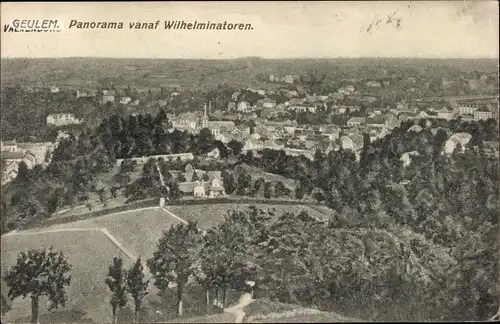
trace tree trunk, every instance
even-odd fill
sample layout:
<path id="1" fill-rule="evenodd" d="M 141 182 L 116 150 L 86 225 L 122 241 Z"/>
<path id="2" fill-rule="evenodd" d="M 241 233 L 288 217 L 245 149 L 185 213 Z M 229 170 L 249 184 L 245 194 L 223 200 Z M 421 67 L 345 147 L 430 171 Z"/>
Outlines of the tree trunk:
<path id="1" fill-rule="evenodd" d="M 31 299 L 31 304 L 32 312 L 31 323 L 36 324 L 38 321 L 39 300 L 39 298 L 37 295 L 36 297 L 32 296 Z"/>
<path id="2" fill-rule="evenodd" d="M 216 287 L 216 293 L 215 300 L 215 304 L 218 308 L 219 304 L 219 287 Z"/>
<path id="3" fill-rule="evenodd" d="M 178 284 L 177 295 L 178 300 L 177 305 L 177 314 L 178 316 L 182 316 L 183 314 L 183 293 L 185 282 L 184 280 L 180 280 Z"/>
<path id="4" fill-rule="evenodd" d="M 134 313 L 134 323 L 138 323 L 138 312 L 139 310 L 136 306 Z"/>
<path id="5" fill-rule="evenodd" d="M 227 301 L 227 287 L 224 287 L 223 292 L 223 297 L 222 304 L 223 308 L 225 308 Z"/>
<path id="6" fill-rule="evenodd" d="M 210 288 L 206 288 L 206 306 L 207 312 L 209 311 L 210 307 Z"/>
<path id="7" fill-rule="evenodd" d="M 115 324 L 116 322 L 116 310 L 117 312 L 116 306 L 112 306 L 112 323 Z"/>
<path id="8" fill-rule="evenodd" d="M 286 293 L 288 298 L 288 302 L 292 303 L 296 303 L 297 301 L 290 283 L 290 276 L 288 270 L 285 269 L 284 272 L 283 282 L 285 290 Z"/>

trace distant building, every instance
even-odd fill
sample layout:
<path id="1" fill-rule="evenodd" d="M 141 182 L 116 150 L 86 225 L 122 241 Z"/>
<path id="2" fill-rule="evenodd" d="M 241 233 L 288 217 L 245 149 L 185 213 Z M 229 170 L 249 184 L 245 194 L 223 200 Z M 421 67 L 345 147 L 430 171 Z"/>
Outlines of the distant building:
<path id="1" fill-rule="evenodd" d="M 291 75 L 286 75 L 284 78 L 284 82 L 288 84 L 293 84 L 294 82 L 294 77 Z"/>
<path id="2" fill-rule="evenodd" d="M 364 123 L 368 126 L 374 127 L 385 130 L 388 126 L 388 122 L 386 117 L 382 115 L 376 115 L 374 116 L 366 119 L 366 123 Z"/>
<path id="3" fill-rule="evenodd" d="M 470 104 L 459 104 L 458 108 L 460 116 L 461 115 L 473 115 L 474 113 L 478 108 L 476 105 Z"/>
<path id="4" fill-rule="evenodd" d="M 437 118 L 439 119 L 443 119 L 450 120 L 454 118 L 455 116 L 454 112 L 451 110 L 445 107 L 441 108 L 443 109 L 437 110 Z"/>
<path id="5" fill-rule="evenodd" d="M 176 153 L 178 154 L 173 154 L 157 155 L 138 157 L 126 159 L 128 160 L 132 160 L 138 163 L 139 164 L 144 164 L 151 158 L 157 160 L 161 158 L 166 161 L 177 161 L 175 160 L 179 159 L 182 161 L 190 161 L 194 160 L 194 155 L 191 153 Z M 118 166 L 120 166 L 124 159 L 117 159 L 116 164 Z"/>
<path id="6" fill-rule="evenodd" d="M 83 91 L 77 90 L 76 93 L 76 97 L 79 98 L 83 97 L 87 97 L 89 96 L 89 92 L 85 91 Z"/>
<path id="7" fill-rule="evenodd" d="M 273 100 L 269 98 L 264 98 L 266 99 L 263 99 L 262 103 L 262 107 L 265 108 L 272 108 L 276 107 L 276 101 Z"/>
<path id="8" fill-rule="evenodd" d="M 352 139 L 350 137 L 346 136 L 341 136 L 340 140 L 341 142 L 341 147 L 346 150 L 354 150 L 354 143 Z"/>
<path id="9" fill-rule="evenodd" d="M 102 98 L 101 100 L 102 104 L 106 104 L 108 102 L 113 102 L 115 101 L 115 97 L 116 93 L 114 90 L 105 90 L 104 89 Z"/>
<path id="10" fill-rule="evenodd" d="M 0 151 L 3 152 L 16 152 L 18 151 L 18 147 L 15 139 L 11 141 L 0 141 Z"/>
<path id="11" fill-rule="evenodd" d="M 76 124 L 80 124 L 81 120 L 75 117 L 73 114 L 69 113 L 59 113 L 57 114 L 51 114 L 47 116 L 46 121 L 47 125 L 63 126 L 65 125 Z"/>
<path id="12" fill-rule="evenodd" d="M 239 112 L 243 112 L 243 113 L 247 112 L 250 106 L 250 104 L 246 101 L 242 101 L 238 103 L 237 107 L 237 111 Z"/>
<path id="13" fill-rule="evenodd" d="M 347 121 L 347 125 L 351 127 L 353 126 L 357 126 L 364 125 L 365 123 L 365 118 L 363 117 L 352 117 Z"/>
<path id="14" fill-rule="evenodd" d="M 493 117 L 493 113 L 485 107 L 482 107 L 474 111 L 474 119 L 477 120 L 485 120 L 489 119 Z"/>
<path id="15" fill-rule="evenodd" d="M 121 104 L 126 104 L 130 103 L 132 99 L 129 97 L 122 97 L 120 101 Z"/>
<path id="16" fill-rule="evenodd" d="M 381 82 L 377 81 L 368 81 L 367 83 L 366 81 L 366 86 L 371 87 L 381 87 Z"/>

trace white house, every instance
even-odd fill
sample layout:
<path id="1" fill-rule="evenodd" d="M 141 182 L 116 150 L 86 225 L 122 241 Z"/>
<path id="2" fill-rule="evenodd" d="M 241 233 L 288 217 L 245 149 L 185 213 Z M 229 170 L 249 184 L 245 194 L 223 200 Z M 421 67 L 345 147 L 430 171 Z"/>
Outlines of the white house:
<path id="1" fill-rule="evenodd" d="M 204 183 L 203 179 L 200 183 L 198 180 L 198 184 L 194 187 L 193 192 L 194 197 L 199 198 L 204 197 L 206 196 Z"/>
<path id="2" fill-rule="evenodd" d="M 265 108 L 272 108 L 276 107 L 276 101 L 273 100 L 269 98 L 264 98 L 266 99 L 263 99 L 262 103 L 262 107 Z"/>
<path id="3" fill-rule="evenodd" d="M 294 82 L 294 77 L 291 75 L 286 75 L 284 78 L 284 82 L 288 84 L 293 84 Z"/>
<path id="4" fill-rule="evenodd" d="M 120 101 L 121 104 L 126 104 L 130 103 L 132 99 L 129 97 L 122 97 Z"/>
<path id="5" fill-rule="evenodd" d="M 11 141 L 0 141 L 0 151 L 3 152 L 16 152 L 18 151 L 18 147 L 15 139 Z"/>
<path id="6" fill-rule="evenodd" d="M 51 114 L 46 117 L 46 123 L 49 125 L 61 126 L 65 125 L 76 124 L 80 124 L 81 120 L 75 117 L 73 114 L 69 113 L 59 113 L 57 114 Z"/>
<path id="7" fill-rule="evenodd" d="M 453 111 L 448 109 L 445 107 L 443 107 L 443 108 L 437 111 L 437 118 L 439 119 L 443 119 L 450 120 L 454 118 L 455 116 L 454 112 Z"/>
<path id="8" fill-rule="evenodd" d="M 478 108 L 476 105 L 468 104 L 461 104 L 458 106 L 459 114 L 462 115 L 473 115 L 476 110 L 478 110 Z"/>
<path id="9" fill-rule="evenodd" d="M 474 120 L 486 120 L 493 117 L 493 113 L 489 110 L 487 108 L 483 107 L 484 108 L 480 108 L 475 111 L 474 112 Z"/>
<path id="10" fill-rule="evenodd" d="M 247 112 L 250 106 L 250 104 L 246 101 L 242 101 L 238 103 L 237 107 L 237 111 L 240 112 Z"/>

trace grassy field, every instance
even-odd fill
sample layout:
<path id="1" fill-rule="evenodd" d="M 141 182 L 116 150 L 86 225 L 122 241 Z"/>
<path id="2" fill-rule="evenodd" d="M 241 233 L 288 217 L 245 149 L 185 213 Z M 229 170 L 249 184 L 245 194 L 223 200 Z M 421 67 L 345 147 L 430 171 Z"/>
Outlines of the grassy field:
<path id="1" fill-rule="evenodd" d="M 156 248 L 156 244 L 163 231 L 180 222 L 180 221 L 170 216 L 159 208 L 148 208 L 150 209 L 130 211 L 116 214 L 112 214 L 85 220 L 51 226 L 43 229 L 48 230 L 75 228 L 87 229 L 85 228 L 105 228 L 119 241 L 136 256 L 150 257 Z M 35 228 L 29 231 L 36 231 Z"/>
<path id="2" fill-rule="evenodd" d="M 27 249 L 44 247 L 48 248 L 52 245 L 57 249 L 62 250 L 68 258 L 68 262 L 73 266 L 72 273 L 72 282 L 68 290 L 68 302 L 66 307 L 51 313 L 47 312 L 46 300 L 40 301 L 40 322 L 45 323 L 70 322 L 109 322 L 111 313 L 108 301 L 109 295 L 107 288 L 104 282 L 108 266 L 114 256 L 119 255 L 119 249 L 104 235 L 98 231 L 88 231 L 84 232 L 66 232 L 26 235 L 1 236 L 1 267 L 3 275 L 8 268 L 15 264 L 18 253 Z M 8 312 L 6 317 L 8 321 L 15 320 L 19 322 L 29 322 L 31 311 L 29 299 L 18 298 L 14 301 L 12 310 Z M 124 256 L 125 265 L 130 266 L 132 261 Z"/>
<path id="3" fill-rule="evenodd" d="M 167 206 L 167 209 L 173 213 L 186 221 L 197 220 L 200 226 L 205 229 L 215 226 L 224 220 L 224 217 L 229 210 L 246 210 L 251 205 L 253 205 L 260 209 L 266 210 L 269 208 L 274 208 L 274 211 L 277 218 L 285 212 L 290 212 L 297 213 L 301 211 L 306 211 L 309 215 L 323 219 L 327 218 L 324 213 L 320 213 L 317 209 L 305 205 L 301 206 L 283 205 L 247 204 L 229 203 L 226 204 L 187 205 L 185 206 Z"/>

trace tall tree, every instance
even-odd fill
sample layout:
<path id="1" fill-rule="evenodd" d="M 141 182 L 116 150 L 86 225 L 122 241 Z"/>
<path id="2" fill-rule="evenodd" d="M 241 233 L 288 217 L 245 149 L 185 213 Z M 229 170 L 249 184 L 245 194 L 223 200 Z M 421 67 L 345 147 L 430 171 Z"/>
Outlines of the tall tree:
<path id="1" fill-rule="evenodd" d="M 4 277 L 6 283 L 9 288 L 8 296 L 12 299 L 22 296 L 23 298 L 30 297 L 32 310 L 31 323 L 37 323 L 38 319 L 39 303 L 40 297 L 47 296 L 50 302 L 49 311 L 56 308 L 60 305 L 64 307 L 66 303 L 67 299 L 66 287 L 70 285 L 71 281 L 71 266 L 62 252 L 58 252 L 51 247 L 48 250 L 43 248 L 39 249 L 33 249 L 26 252 L 21 252 L 18 256 L 16 265 L 11 268 Z"/>
<path id="2" fill-rule="evenodd" d="M 134 301 L 134 323 L 138 323 L 138 314 L 142 306 L 142 301 L 144 297 L 148 294 L 147 290 L 149 282 L 148 280 L 145 280 L 145 275 L 144 275 L 142 262 L 140 256 L 133 266 L 128 270 L 127 279 L 127 289 L 131 294 Z"/>
<path id="3" fill-rule="evenodd" d="M 148 260 L 147 264 L 155 280 L 156 287 L 161 291 L 165 291 L 171 281 L 177 283 L 177 313 L 180 317 L 183 313 L 183 294 L 184 288 L 190 277 L 196 273 L 198 265 L 200 250 L 203 243 L 203 237 L 195 222 L 190 222 L 187 224 L 181 223 L 164 232 L 157 245 L 157 249 L 154 253 L 152 258 Z"/>
<path id="4" fill-rule="evenodd" d="M 117 322 L 116 321 L 117 311 L 125 306 L 127 302 L 126 289 L 127 291 L 127 273 L 123 266 L 123 261 L 121 257 L 113 257 L 113 263 L 108 268 L 108 274 L 105 282 L 108 286 L 109 290 L 113 293 L 110 302 L 112 308 L 113 324 Z"/>

